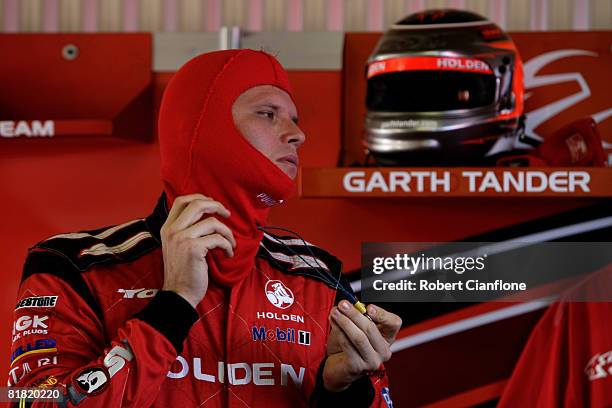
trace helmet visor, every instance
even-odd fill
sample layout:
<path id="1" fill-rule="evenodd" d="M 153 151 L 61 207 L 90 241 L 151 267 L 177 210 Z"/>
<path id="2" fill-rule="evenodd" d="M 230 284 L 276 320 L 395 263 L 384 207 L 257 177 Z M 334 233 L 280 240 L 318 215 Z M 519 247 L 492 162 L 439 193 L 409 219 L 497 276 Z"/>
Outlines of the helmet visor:
<path id="1" fill-rule="evenodd" d="M 490 74 L 456 71 L 443 71 L 428 70 L 424 71 L 407 71 L 393 72 L 377 75 L 368 79 L 367 88 L 366 105 L 369 110 L 384 112 L 435 112 L 468 109 L 490 106 L 495 102 L 496 86 L 495 76 Z"/>

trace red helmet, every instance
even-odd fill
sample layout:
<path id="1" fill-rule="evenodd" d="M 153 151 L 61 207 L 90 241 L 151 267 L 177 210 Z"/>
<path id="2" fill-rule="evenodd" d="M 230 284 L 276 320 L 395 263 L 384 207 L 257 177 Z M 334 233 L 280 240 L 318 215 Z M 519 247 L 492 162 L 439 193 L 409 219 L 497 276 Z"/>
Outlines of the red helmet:
<path id="1" fill-rule="evenodd" d="M 501 151 L 508 150 L 523 127 L 523 67 L 518 51 L 509 36 L 495 24 L 472 12 L 455 10 L 431 10 L 411 15 L 394 24 L 382 37 L 367 62 L 367 107 L 365 145 L 367 150 L 379 164 L 402 165 L 476 165 L 493 164 Z"/>

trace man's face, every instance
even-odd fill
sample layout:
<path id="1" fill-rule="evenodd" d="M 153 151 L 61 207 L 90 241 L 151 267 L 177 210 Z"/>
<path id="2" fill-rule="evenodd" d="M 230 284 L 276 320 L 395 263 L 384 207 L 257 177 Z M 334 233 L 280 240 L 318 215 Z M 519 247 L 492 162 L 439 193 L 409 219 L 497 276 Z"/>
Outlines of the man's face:
<path id="1" fill-rule="evenodd" d="M 233 120 L 237 128 L 247 141 L 268 158 L 286 174 L 292 179 L 296 178 L 299 161 L 297 151 L 305 140 L 305 136 L 298 126 L 297 110 L 290 96 L 284 91 L 272 85 L 262 85 L 251 88 L 244 92 L 237 98 L 232 107 Z"/>

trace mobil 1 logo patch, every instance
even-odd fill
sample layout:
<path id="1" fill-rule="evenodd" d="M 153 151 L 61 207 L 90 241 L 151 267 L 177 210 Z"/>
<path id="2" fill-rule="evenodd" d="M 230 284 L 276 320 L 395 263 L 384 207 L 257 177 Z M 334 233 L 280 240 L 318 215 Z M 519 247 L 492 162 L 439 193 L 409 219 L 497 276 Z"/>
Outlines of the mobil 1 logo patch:
<path id="1" fill-rule="evenodd" d="M 387 407 L 389 408 L 393 408 L 393 403 L 390 395 L 390 391 L 388 387 L 383 387 L 385 388 L 382 388 L 381 392 L 383 399 L 385 402 Z"/>
<path id="2" fill-rule="evenodd" d="M 275 341 L 276 342 L 296 343 L 302 345 L 309 346 L 311 333 L 307 331 L 301 330 L 297 330 L 297 342 L 296 339 L 296 329 L 292 328 L 283 329 L 279 327 L 267 330 L 265 326 L 254 326 L 251 328 L 252 334 L 252 340 L 258 342 L 258 341 L 265 342 Z"/>
<path id="3" fill-rule="evenodd" d="M 311 342 L 311 332 L 302 330 L 298 330 L 298 344 L 308 346 L 310 346 Z"/>

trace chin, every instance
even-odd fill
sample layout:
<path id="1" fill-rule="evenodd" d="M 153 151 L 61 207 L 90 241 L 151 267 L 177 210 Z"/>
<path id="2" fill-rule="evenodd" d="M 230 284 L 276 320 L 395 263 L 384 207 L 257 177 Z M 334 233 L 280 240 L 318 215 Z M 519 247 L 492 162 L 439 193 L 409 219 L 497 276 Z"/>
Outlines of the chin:
<path id="1" fill-rule="evenodd" d="M 296 167 L 292 165 L 281 163 L 279 163 L 278 166 L 290 179 L 295 180 L 295 179 L 297 175 L 298 171 Z"/>
<path id="2" fill-rule="evenodd" d="M 295 180 L 295 179 L 297 176 L 297 169 L 290 171 L 284 171 L 284 172 L 290 179 Z"/>

